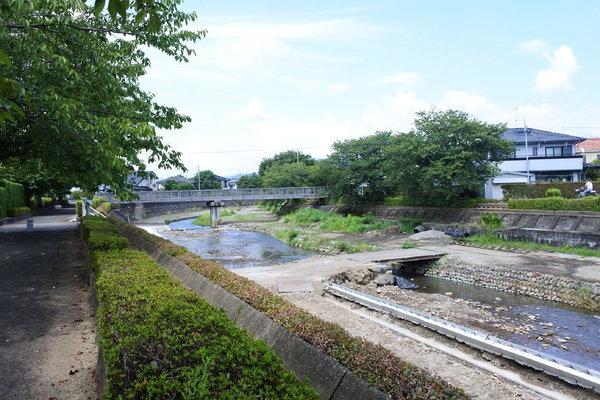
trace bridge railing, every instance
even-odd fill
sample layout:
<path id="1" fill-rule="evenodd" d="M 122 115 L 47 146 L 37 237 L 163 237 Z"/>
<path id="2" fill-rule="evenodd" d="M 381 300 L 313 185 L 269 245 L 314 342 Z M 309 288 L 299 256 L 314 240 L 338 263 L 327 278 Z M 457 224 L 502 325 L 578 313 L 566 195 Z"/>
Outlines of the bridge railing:
<path id="1" fill-rule="evenodd" d="M 160 191 L 136 192 L 139 201 L 144 202 L 171 202 L 204 201 L 265 200 L 285 199 L 322 198 L 327 197 L 326 192 L 324 187 L 285 187 L 283 188 L 261 188 L 239 189 L 220 189 L 198 190 Z"/>

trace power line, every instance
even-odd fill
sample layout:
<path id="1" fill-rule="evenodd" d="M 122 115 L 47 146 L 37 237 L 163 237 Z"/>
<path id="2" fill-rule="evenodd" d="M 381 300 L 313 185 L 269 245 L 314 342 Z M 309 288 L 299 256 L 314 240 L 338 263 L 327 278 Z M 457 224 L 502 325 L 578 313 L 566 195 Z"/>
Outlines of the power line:
<path id="1" fill-rule="evenodd" d="M 246 150 L 227 150 L 205 151 L 185 151 L 184 154 L 212 154 L 233 153 L 239 153 L 262 152 L 281 152 L 281 149 L 248 149 Z M 296 148 L 293 150 L 299 150 L 320 149 L 328 149 L 331 147 L 302 147 L 300 148 Z"/>

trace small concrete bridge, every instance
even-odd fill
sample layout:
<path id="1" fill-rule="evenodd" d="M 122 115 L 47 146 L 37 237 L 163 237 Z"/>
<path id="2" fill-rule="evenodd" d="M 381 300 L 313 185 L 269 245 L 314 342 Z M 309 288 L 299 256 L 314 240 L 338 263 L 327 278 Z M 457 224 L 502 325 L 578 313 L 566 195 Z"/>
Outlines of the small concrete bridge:
<path id="1" fill-rule="evenodd" d="M 162 202 L 197 202 L 201 201 L 210 202 L 235 201 L 287 200 L 288 199 L 313 199 L 326 198 L 327 195 L 324 187 L 285 187 L 283 188 L 262 188 L 240 189 L 221 189 L 199 190 L 161 191 L 135 192 L 138 198 L 137 202 L 147 203 Z"/>
<path id="2" fill-rule="evenodd" d="M 210 209 L 212 226 L 217 226 L 219 222 L 219 208 L 229 202 L 254 202 L 266 200 L 319 199 L 328 197 L 324 187 L 285 187 L 282 188 L 223 189 L 197 190 L 161 191 L 135 192 L 137 199 L 132 202 L 123 202 L 119 199 L 103 195 L 109 201 L 114 203 L 124 211 L 128 209 L 125 213 L 129 215 L 135 220 L 142 220 L 147 213 L 148 209 L 153 210 L 188 204 L 192 205 L 201 203 Z"/>

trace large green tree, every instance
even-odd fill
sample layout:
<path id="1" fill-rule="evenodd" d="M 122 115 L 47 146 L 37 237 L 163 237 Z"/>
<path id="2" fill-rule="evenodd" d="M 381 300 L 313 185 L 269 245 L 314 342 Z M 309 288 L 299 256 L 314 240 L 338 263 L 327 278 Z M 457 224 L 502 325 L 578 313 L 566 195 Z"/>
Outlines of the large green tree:
<path id="1" fill-rule="evenodd" d="M 292 163 L 275 164 L 267 169 L 261 179 L 261 183 L 263 187 L 291 187 L 314 186 L 317 182 L 319 177 L 318 175 L 320 171 L 318 166 L 312 165 L 307 165 L 301 162 L 296 162 Z"/>
<path id="2" fill-rule="evenodd" d="M 210 170 L 203 170 L 194 175 L 192 179 L 194 183 L 195 189 L 221 189 L 222 187 L 221 182 L 217 178 L 215 174 Z"/>
<path id="3" fill-rule="evenodd" d="M 279 165 L 295 163 L 299 162 L 304 164 L 308 166 L 314 165 L 315 161 L 313 157 L 307 154 L 294 150 L 289 150 L 277 154 L 271 157 L 262 160 L 259 166 L 259 175 L 262 177 L 266 172 L 269 168 L 275 165 Z"/>
<path id="4" fill-rule="evenodd" d="M 470 117 L 467 113 L 455 110 L 439 111 L 434 110 L 427 112 L 419 112 L 414 122 L 415 129 L 408 133 L 395 136 L 389 147 L 385 151 L 385 172 L 389 185 L 415 205 L 449 206 L 457 204 L 462 200 L 478 196 L 485 182 L 498 173 L 497 163 L 509 156 L 512 150 L 512 144 L 502 139 L 501 135 L 506 129 L 505 124 L 489 124 Z"/>
<path id="5" fill-rule="evenodd" d="M 387 192 L 387 184 L 383 167 L 385 150 L 392 143 L 393 137 L 392 132 L 379 132 L 375 134 L 355 139 L 335 142 L 333 146 L 333 152 L 322 166 L 321 176 L 326 177 L 328 190 L 332 198 L 353 202 L 365 200 L 370 201 L 382 200 Z"/>
<path id="6" fill-rule="evenodd" d="M 23 167 L 27 170 L 40 167 L 58 177 L 58 181 L 93 191 L 99 183 L 105 183 L 122 194 L 126 189 L 126 177 L 133 172 L 144 173 L 146 160 L 164 168 L 182 169 L 180 154 L 163 143 L 156 129 L 177 129 L 190 119 L 173 108 L 157 104 L 152 94 L 141 90 L 139 81 L 151 63 L 144 50 L 153 48 L 183 62 L 194 53 L 189 44 L 204 36 L 205 31 L 185 31 L 185 26 L 196 19 L 196 14 L 179 11 L 180 0 L 97 1 L 95 6 L 76 0 L 13 0 L 0 2 L 0 164 L 16 169 Z M 108 12 L 102 12 L 106 4 Z"/>
<path id="7" fill-rule="evenodd" d="M 260 176 L 256 173 L 253 173 L 249 174 L 240 176 L 237 182 L 237 187 L 241 189 L 246 188 L 257 188 L 261 186 L 261 180 Z"/>

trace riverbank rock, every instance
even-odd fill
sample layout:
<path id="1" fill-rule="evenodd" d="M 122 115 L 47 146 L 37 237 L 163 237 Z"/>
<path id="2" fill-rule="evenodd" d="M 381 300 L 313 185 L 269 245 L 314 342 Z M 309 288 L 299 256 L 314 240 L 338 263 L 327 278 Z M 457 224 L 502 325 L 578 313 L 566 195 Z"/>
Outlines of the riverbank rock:
<path id="1" fill-rule="evenodd" d="M 414 234 L 410 236 L 410 240 L 421 243 L 440 245 L 446 245 L 452 243 L 452 239 L 443 232 L 435 230 L 429 230 Z"/>
<path id="2" fill-rule="evenodd" d="M 395 280 L 394 281 L 394 276 L 389 274 L 381 274 L 376 277 L 373 281 L 377 286 L 382 286 L 393 285 Z"/>

